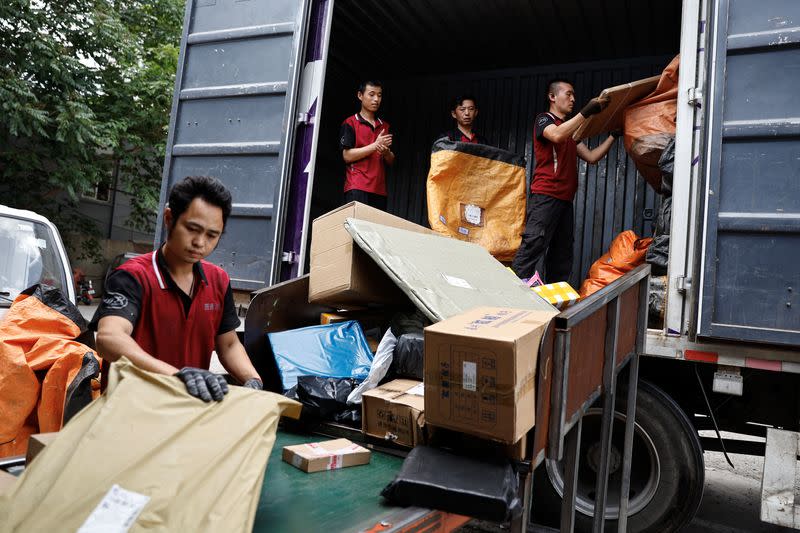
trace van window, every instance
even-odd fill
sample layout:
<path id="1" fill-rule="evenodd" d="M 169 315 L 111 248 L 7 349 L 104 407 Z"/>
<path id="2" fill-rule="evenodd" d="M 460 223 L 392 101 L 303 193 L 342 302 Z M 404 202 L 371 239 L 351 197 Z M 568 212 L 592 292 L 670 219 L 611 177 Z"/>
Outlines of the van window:
<path id="1" fill-rule="evenodd" d="M 65 291 L 67 286 L 61 257 L 58 251 L 57 242 L 47 226 L 37 222 L 4 216 L 0 216 L 0 306 L 8 307 L 21 291 L 37 283 L 41 283 L 53 286 Z"/>

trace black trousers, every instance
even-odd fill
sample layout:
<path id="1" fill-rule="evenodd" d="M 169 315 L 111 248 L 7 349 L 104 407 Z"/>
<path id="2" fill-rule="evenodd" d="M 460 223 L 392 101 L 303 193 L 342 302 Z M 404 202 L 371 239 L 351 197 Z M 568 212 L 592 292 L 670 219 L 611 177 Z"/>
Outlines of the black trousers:
<path id="1" fill-rule="evenodd" d="M 573 258 L 574 226 L 574 212 L 572 203 L 542 194 L 532 194 L 528 197 L 526 224 L 521 243 L 512 264 L 512 269 L 520 278 L 528 278 L 533 275 L 541 259 L 544 258 L 544 279 L 549 283 L 569 280 Z"/>
<path id="2" fill-rule="evenodd" d="M 386 211 L 387 203 L 387 197 L 385 196 L 360 190 L 352 189 L 344 192 L 344 197 L 345 203 L 349 203 L 355 201 L 374 207 L 381 210 Z"/>

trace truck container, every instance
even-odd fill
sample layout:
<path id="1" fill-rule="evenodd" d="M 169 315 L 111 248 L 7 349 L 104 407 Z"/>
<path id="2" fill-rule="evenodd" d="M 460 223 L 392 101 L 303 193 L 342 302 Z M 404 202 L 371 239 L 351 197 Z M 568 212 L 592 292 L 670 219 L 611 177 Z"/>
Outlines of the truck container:
<path id="1" fill-rule="evenodd" d="M 765 427 L 778 426 L 796 432 L 800 418 L 800 311 L 800 103 L 796 89 L 800 67 L 800 3 L 790 0 L 666 0 L 654 2 L 564 0 L 560 2 L 398 0 L 390 3 L 344 0 L 188 0 L 171 116 L 161 196 L 162 208 L 170 185 L 188 174 L 216 175 L 233 190 L 234 206 L 225 235 L 210 260 L 227 270 L 237 291 L 254 291 L 307 272 L 311 219 L 341 205 L 344 168 L 338 144 L 340 122 L 359 109 L 355 91 L 360 80 L 377 77 L 385 83 L 381 116 L 392 124 L 397 159 L 388 176 L 388 211 L 412 221 L 426 223 L 425 185 L 432 139 L 451 125 L 449 99 L 468 92 L 479 100 L 478 128 L 494 145 L 524 155 L 532 172 L 532 117 L 545 108 L 546 81 L 557 76 L 574 80 L 577 107 L 607 87 L 658 74 L 677 53 L 681 55 L 668 272 L 662 280 L 664 312 L 650 324 L 642 366 L 631 484 L 630 530 L 673 531 L 689 521 L 698 508 L 703 488 L 703 451 L 727 445 L 729 451 L 764 454 Z M 662 198 L 641 179 L 619 141 L 597 166 L 579 165 L 579 189 L 575 199 L 576 231 L 572 284 L 577 285 L 619 232 L 631 228 L 643 237 L 651 233 Z M 593 459 L 599 437 L 589 411 L 583 426 L 581 450 L 585 450 L 576 507 L 588 524 L 595 504 Z M 548 461 L 536 497 L 557 499 L 563 485 L 563 466 Z M 709 428 L 763 437 L 754 444 L 706 436 Z M 618 514 L 612 490 L 606 518 L 613 522 Z M 157 236 L 165 231 L 159 218 Z M 604 136 L 587 141 L 595 146 Z"/>

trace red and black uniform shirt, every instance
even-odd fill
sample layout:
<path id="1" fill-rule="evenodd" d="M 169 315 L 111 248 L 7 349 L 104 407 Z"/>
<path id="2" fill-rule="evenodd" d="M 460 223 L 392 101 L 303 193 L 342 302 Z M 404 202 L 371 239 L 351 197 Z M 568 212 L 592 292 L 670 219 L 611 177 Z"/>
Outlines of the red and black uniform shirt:
<path id="1" fill-rule="evenodd" d="M 169 273 L 161 249 L 133 258 L 124 263 L 110 275 L 105 287 L 103 299 L 89 326 L 96 331 L 99 320 L 106 316 L 122 316 L 134 325 L 132 337 L 143 350 L 160 360 L 179 368 L 187 366 L 208 369 L 217 336 L 236 329 L 241 324 L 236 312 L 228 275 L 220 268 L 203 260 L 194 265 L 195 282 L 193 298 L 179 288 Z"/>
<path id="2" fill-rule="evenodd" d="M 570 137 L 560 144 L 553 143 L 544 137 L 543 133 L 545 128 L 551 124 L 560 125 L 565 121 L 548 112 L 537 115 L 535 120 L 534 129 L 534 147 L 535 167 L 530 191 L 535 194 L 542 194 L 566 201 L 572 202 L 578 186 L 577 171 L 577 143 Z"/>
<path id="3" fill-rule="evenodd" d="M 366 157 L 358 161 L 346 165 L 346 172 L 344 192 L 355 189 L 379 195 L 386 196 L 385 163 L 380 153 L 375 151 Z M 389 123 L 377 118 L 374 127 L 358 113 L 347 118 L 342 124 L 340 130 L 340 150 L 364 147 L 374 143 L 380 133 L 389 133 Z"/>
<path id="4" fill-rule="evenodd" d="M 459 142 L 489 145 L 488 141 L 485 137 L 478 133 L 474 132 L 471 138 L 466 136 L 459 128 L 454 128 L 439 135 L 439 139 L 446 137 L 453 142 Z"/>

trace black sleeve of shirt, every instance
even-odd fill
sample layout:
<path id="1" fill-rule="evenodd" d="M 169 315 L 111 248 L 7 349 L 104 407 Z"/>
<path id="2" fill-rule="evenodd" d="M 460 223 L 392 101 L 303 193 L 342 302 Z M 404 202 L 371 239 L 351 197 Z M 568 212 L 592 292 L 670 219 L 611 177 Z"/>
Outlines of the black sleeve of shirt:
<path id="1" fill-rule="evenodd" d="M 105 285 L 103 298 L 92 319 L 89 326 L 91 330 L 96 331 L 100 319 L 106 316 L 121 316 L 130 321 L 133 325 L 137 323 L 141 307 L 142 288 L 138 281 L 129 272 L 122 270 L 116 270 L 109 276 Z"/>
<path id="2" fill-rule="evenodd" d="M 240 320 L 237 314 L 232 291 L 230 284 L 228 286 L 225 296 L 222 319 L 216 335 L 220 335 L 236 329 L 240 324 Z"/>
<path id="3" fill-rule="evenodd" d="M 340 137 L 339 141 L 340 149 L 344 150 L 347 149 L 351 149 L 355 147 L 356 142 L 354 129 L 347 123 L 342 123 L 340 130 Z"/>
<path id="4" fill-rule="evenodd" d="M 551 114 L 543 113 L 536 117 L 536 121 L 534 127 L 535 132 L 535 136 L 538 140 L 543 141 L 547 140 L 543 136 L 544 129 L 549 125 L 555 123 L 553 119 L 550 115 Z"/>
<path id="5" fill-rule="evenodd" d="M 475 134 L 477 142 L 484 145 L 489 145 L 489 142 L 487 138 L 480 134 Z"/>

